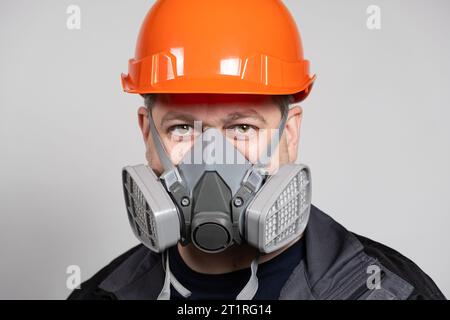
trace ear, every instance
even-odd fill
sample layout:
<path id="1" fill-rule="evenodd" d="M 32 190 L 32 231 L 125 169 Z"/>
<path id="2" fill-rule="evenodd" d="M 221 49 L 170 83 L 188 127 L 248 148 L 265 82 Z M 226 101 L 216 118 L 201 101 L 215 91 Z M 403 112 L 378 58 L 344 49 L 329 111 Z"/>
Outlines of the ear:
<path id="1" fill-rule="evenodd" d="M 296 105 L 289 110 L 288 116 L 285 127 L 284 132 L 286 139 L 289 161 L 292 162 L 296 161 L 298 153 L 299 138 L 302 118 L 303 112 L 302 108 L 298 105 Z"/>
<path id="2" fill-rule="evenodd" d="M 138 123 L 141 130 L 144 142 L 147 144 L 148 137 L 149 133 L 149 129 L 148 114 L 147 108 L 146 108 L 142 106 L 138 108 Z"/>

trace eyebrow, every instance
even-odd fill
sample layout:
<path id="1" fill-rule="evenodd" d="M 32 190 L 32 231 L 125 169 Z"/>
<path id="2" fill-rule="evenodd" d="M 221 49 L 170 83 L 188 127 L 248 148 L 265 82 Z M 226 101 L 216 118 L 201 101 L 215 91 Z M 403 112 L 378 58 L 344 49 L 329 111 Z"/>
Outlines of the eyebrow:
<path id="1" fill-rule="evenodd" d="M 246 109 L 245 112 L 234 112 L 230 114 L 229 114 L 224 118 L 222 120 L 224 123 L 229 122 L 243 118 L 253 118 L 257 120 L 261 121 L 265 124 L 267 124 L 267 122 L 265 118 L 259 113 L 253 109 Z"/>
<path id="2" fill-rule="evenodd" d="M 266 119 L 259 113 L 253 109 L 247 109 L 243 112 L 237 111 L 229 114 L 223 118 L 222 117 L 222 122 L 226 123 L 240 119 L 245 118 L 253 118 L 267 124 Z M 165 114 L 162 118 L 160 123 L 162 127 L 164 122 L 172 120 L 180 120 L 188 122 L 193 122 L 199 120 L 189 113 L 174 111 L 176 112 L 170 112 Z"/>
<path id="3" fill-rule="evenodd" d="M 164 122 L 172 120 L 182 120 L 188 122 L 193 122 L 197 119 L 190 114 L 188 113 L 178 112 L 174 111 L 176 112 L 170 112 L 165 114 L 162 118 L 160 122 L 161 126 L 162 126 Z"/>

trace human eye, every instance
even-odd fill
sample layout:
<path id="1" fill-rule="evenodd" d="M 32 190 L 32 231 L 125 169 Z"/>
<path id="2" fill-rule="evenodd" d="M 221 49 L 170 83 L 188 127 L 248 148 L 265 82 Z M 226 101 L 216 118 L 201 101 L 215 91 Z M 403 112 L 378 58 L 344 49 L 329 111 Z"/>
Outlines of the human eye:
<path id="1" fill-rule="evenodd" d="M 172 126 L 168 128 L 168 132 L 172 138 L 178 141 L 179 141 L 190 138 L 193 134 L 193 129 L 192 125 L 186 124 L 178 124 Z"/>
<path id="2" fill-rule="evenodd" d="M 235 140 L 248 140 L 252 138 L 256 135 L 258 129 L 254 126 L 247 124 L 238 124 L 230 127 L 225 131 L 227 131 L 227 135 L 232 137 Z"/>

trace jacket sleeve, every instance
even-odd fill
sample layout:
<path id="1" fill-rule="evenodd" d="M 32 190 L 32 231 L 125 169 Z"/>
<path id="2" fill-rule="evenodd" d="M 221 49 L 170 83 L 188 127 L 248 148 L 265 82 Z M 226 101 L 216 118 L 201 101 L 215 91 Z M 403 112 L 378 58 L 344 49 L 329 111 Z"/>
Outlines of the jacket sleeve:
<path id="1" fill-rule="evenodd" d="M 393 249 L 382 244 L 359 235 L 355 234 L 356 236 L 364 246 L 364 251 L 369 255 L 379 260 L 381 264 L 412 285 L 415 289 L 407 300 L 446 300 L 446 298 L 431 278 L 412 261 Z"/>
<path id="2" fill-rule="evenodd" d="M 80 285 L 80 289 L 76 289 L 72 291 L 66 300 L 115 300 L 116 298 L 113 294 L 105 291 L 98 287 L 102 281 L 120 265 L 124 261 L 131 255 L 143 245 L 139 245 L 130 249 L 115 259 L 89 279 L 84 282 Z"/>

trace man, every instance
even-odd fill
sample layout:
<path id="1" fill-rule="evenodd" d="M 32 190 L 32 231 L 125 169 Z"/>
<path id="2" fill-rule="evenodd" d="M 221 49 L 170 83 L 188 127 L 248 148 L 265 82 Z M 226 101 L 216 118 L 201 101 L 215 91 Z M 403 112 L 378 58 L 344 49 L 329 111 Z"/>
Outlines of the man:
<path id="1" fill-rule="evenodd" d="M 280 0 L 190 0 L 160 0 L 155 3 L 146 18 L 140 32 L 135 59 L 130 60 L 129 74 L 122 77 L 124 91 L 142 94 L 146 105 L 138 109 L 138 120 L 146 147 L 147 166 L 126 167 L 123 171 L 124 192 L 127 211 L 132 229 L 142 244 L 121 255 L 71 294 L 70 299 L 406 299 L 446 299 L 431 279 L 412 262 L 394 250 L 347 230 L 311 204 L 311 174 L 308 167 L 296 163 L 302 117 L 302 109 L 298 103 L 306 98 L 311 90 L 315 77 L 309 75 L 309 62 L 303 58 L 302 44 L 294 20 Z"/>

